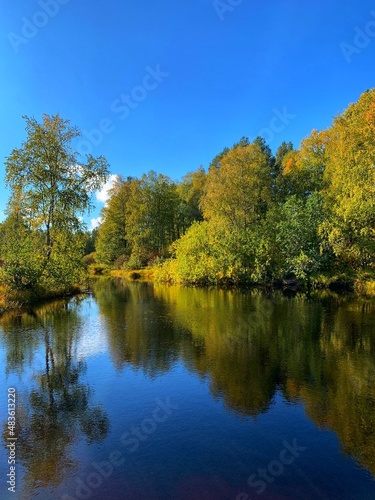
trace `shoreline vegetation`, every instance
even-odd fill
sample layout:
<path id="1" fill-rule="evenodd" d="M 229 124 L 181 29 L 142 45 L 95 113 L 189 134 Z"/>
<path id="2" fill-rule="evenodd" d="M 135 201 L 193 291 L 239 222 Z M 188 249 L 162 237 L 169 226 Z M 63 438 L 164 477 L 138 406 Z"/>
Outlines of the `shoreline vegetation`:
<path id="1" fill-rule="evenodd" d="M 297 293 L 308 293 L 313 291 L 326 290 L 339 294 L 353 294 L 364 299 L 375 299 L 375 276 L 366 273 L 362 277 L 346 276 L 318 276 L 308 284 L 300 280 L 294 279 L 286 279 L 271 283 L 242 283 L 236 284 L 232 282 L 210 283 L 211 282 L 197 284 L 187 283 L 178 283 L 179 286 L 188 286 L 202 288 L 212 287 L 226 289 L 264 289 L 278 291 L 282 291 L 286 294 L 292 296 Z M 93 280 L 105 278 L 112 279 L 120 279 L 128 282 L 157 283 L 168 285 L 176 285 L 176 283 L 157 280 L 158 268 L 147 267 L 142 269 L 126 270 L 113 270 L 95 275 L 87 275 L 87 282 L 83 285 L 77 285 L 66 291 L 39 295 L 34 293 L 28 294 L 24 292 L 14 292 L 10 294 L 0 283 L 0 317 L 6 313 L 12 312 L 19 313 L 28 308 L 54 300 L 73 297 L 73 296 L 91 293 L 91 285 Z"/>
<path id="2" fill-rule="evenodd" d="M 350 292 L 367 297 L 375 297 L 375 88 L 363 93 L 358 100 L 337 116 L 326 130 L 312 130 L 296 150 L 291 142 L 283 142 L 274 154 L 261 136 L 251 142 L 245 137 L 215 156 L 206 170 L 201 166 L 176 181 L 152 170 L 138 178 L 116 176 L 101 214 L 99 228 L 87 232 L 81 218 L 92 209 L 92 196 L 109 178 L 109 167 L 105 158 L 88 155 L 83 159 L 72 147 L 72 141 L 81 136 L 79 130 L 58 116 L 44 115 L 42 123 L 25 116 L 27 138 L 20 148 L 15 148 L 6 160 L 6 184 L 10 192 L 5 221 L 0 224 L 0 312 L 49 298 L 69 295 L 87 289 L 88 279 L 104 275 L 125 279 L 198 286 L 241 287 L 271 287 L 293 291 L 325 288 Z"/>
<path id="3" fill-rule="evenodd" d="M 312 291 L 327 290 L 340 294 L 353 294 L 365 299 L 375 299 L 375 270 L 371 268 L 370 272 L 362 272 L 338 275 L 317 275 L 308 282 L 291 277 L 271 282 L 255 283 L 248 282 L 236 283 L 230 280 L 217 282 L 204 282 L 196 283 L 167 281 L 160 277 L 162 265 L 157 266 L 149 266 L 144 268 L 128 270 L 103 268 L 95 265 L 86 269 L 81 283 L 72 286 L 67 290 L 52 291 L 33 290 L 29 291 L 11 290 L 0 283 L 0 317 L 4 314 L 10 312 L 19 312 L 23 310 L 55 299 L 68 298 L 78 295 L 91 294 L 93 281 L 104 278 L 111 279 L 119 279 L 129 282 L 138 282 L 171 285 L 188 286 L 201 288 L 212 287 L 226 289 L 263 289 L 279 291 L 292 295 L 298 292 L 303 293 L 308 293 Z"/>
<path id="4" fill-rule="evenodd" d="M 159 268 L 148 268 L 129 271 L 119 270 L 112 270 L 105 276 L 122 279 L 131 282 L 137 281 L 142 282 L 172 284 L 183 286 L 205 287 L 212 286 L 220 288 L 264 288 L 294 292 L 306 292 L 310 290 L 329 290 L 340 293 L 353 293 L 359 296 L 368 298 L 375 297 L 375 272 L 369 273 L 363 273 L 358 277 L 345 275 L 339 276 L 327 276 L 321 275 L 314 278 L 309 283 L 293 278 L 280 280 L 268 283 L 234 283 L 230 281 L 226 282 L 216 283 L 209 282 L 196 284 L 185 282 L 178 283 L 172 282 L 166 282 L 157 278 L 159 272 Z"/>

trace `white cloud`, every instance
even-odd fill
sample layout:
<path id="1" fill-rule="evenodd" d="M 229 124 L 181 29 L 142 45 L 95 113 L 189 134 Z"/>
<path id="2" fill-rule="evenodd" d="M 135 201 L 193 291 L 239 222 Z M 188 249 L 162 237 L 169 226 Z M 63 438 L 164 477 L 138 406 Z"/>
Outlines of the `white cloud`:
<path id="1" fill-rule="evenodd" d="M 106 203 L 109 197 L 108 191 L 109 192 L 110 188 L 111 190 L 118 179 L 118 176 L 114 174 L 111 175 L 110 175 L 109 179 L 104 185 L 101 190 L 96 192 L 95 194 L 98 201 L 104 204 Z"/>
<path id="2" fill-rule="evenodd" d="M 102 217 L 99 216 L 99 217 L 91 219 L 91 223 L 90 230 L 92 230 L 98 228 L 102 222 Z"/>

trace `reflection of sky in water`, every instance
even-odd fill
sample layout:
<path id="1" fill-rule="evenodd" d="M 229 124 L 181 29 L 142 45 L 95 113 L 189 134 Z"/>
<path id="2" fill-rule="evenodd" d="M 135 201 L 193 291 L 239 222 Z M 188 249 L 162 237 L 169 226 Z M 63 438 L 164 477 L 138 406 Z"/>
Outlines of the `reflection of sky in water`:
<path id="1" fill-rule="evenodd" d="M 92 297 L 88 297 L 80 306 L 81 310 L 81 318 L 82 322 L 80 328 L 76 350 L 76 357 L 80 360 L 90 357 L 95 356 L 108 351 L 107 336 L 102 334 L 105 326 L 105 318 L 99 312 L 97 304 Z"/>

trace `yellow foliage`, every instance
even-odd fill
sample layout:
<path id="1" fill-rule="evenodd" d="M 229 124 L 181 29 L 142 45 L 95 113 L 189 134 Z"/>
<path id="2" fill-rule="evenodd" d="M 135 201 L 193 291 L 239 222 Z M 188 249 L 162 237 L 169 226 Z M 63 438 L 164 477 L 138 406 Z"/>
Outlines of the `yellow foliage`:
<path id="1" fill-rule="evenodd" d="M 365 116 L 366 120 L 367 123 L 370 127 L 375 128 L 375 102 L 372 102 L 369 107 L 369 109 L 366 114 Z"/>
<path id="2" fill-rule="evenodd" d="M 296 161 L 298 153 L 296 151 L 292 151 L 285 155 L 282 162 L 283 166 L 283 175 L 288 175 L 294 172 L 296 167 Z"/>
<path id="3" fill-rule="evenodd" d="M 145 281 L 143 282 L 153 281 L 154 277 L 155 268 L 149 267 L 144 269 L 130 270 L 127 271 L 123 270 L 114 270 L 110 271 L 110 276 L 114 277 L 119 278 L 125 279 L 129 281 Z"/>
<path id="4" fill-rule="evenodd" d="M 206 191 L 202 201 L 203 214 L 206 219 L 221 219 L 228 223 L 244 228 L 253 220 L 257 218 L 265 203 L 269 202 L 271 195 L 271 187 L 272 179 L 266 156 L 257 144 L 250 144 L 243 147 L 233 147 L 222 159 L 219 167 L 211 167 L 207 177 Z"/>
<path id="5" fill-rule="evenodd" d="M 355 283 L 354 288 L 355 293 L 356 293 L 363 296 L 370 297 L 375 297 L 375 282 L 374 280 L 370 281 L 361 280 L 357 280 Z"/>

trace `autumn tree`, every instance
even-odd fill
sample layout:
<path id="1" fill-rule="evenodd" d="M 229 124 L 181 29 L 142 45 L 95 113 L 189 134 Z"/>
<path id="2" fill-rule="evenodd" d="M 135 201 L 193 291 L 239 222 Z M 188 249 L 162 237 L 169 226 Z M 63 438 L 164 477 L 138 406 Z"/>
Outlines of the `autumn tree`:
<path id="1" fill-rule="evenodd" d="M 292 142 L 288 142 L 283 141 L 277 150 L 275 156 L 275 162 L 276 168 L 279 174 L 282 170 L 282 166 L 283 158 L 290 152 L 294 150 L 294 148 Z"/>
<path id="2" fill-rule="evenodd" d="M 375 88 L 362 94 L 358 102 L 350 105 L 344 113 L 336 118 L 328 133 L 328 138 L 326 147 L 328 160 L 324 176 L 327 186 L 325 193 L 325 201 L 331 215 L 322 227 L 322 231 L 326 236 L 336 256 L 352 267 L 363 267 L 374 263 L 375 259 Z"/>
<path id="3" fill-rule="evenodd" d="M 222 159 L 219 168 L 211 167 L 208 173 L 205 193 L 202 199 L 203 214 L 206 219 L 220 218 L 228 224 L 245 231 L 263 216 L 271 199 L 271 190 L 272 178 L 269 166 L 269 157 L 256 142 L 242 147 L 233 147 Z"/>
<path id="4" fill-rule="evenodd" d="M 275 157 L 275 168 L 274 191 L 274 200 L 282 203 L 287 195 L 290 188 L 288 185 L 288 178 L 283 175 L 285 162 L 288 157 L 293 157 L 294 148 L 292 142 L 282 142 L 276 152 Z"/>
<path id="5" fill-rule="evenodd" d="M 249 144 L 248 139 L 244 138 L 221 156 L 219 164 L 213 164 L 209 169 L 201 202 L 201 206 L 205 220 L 201 223 L 193 224 L 179 241 L 174 246 L 175 262 L 166 265 L 164 269 L 168 279 L 180 281 L 207 282 L 218 282 L 222 281 L 237 282 L 250 279 L 253 271 L 260 224 L 266 213 L 271 200 L 272 180 L 270 153 L 265 147 L 265 143 L 259 141 Z"/>

